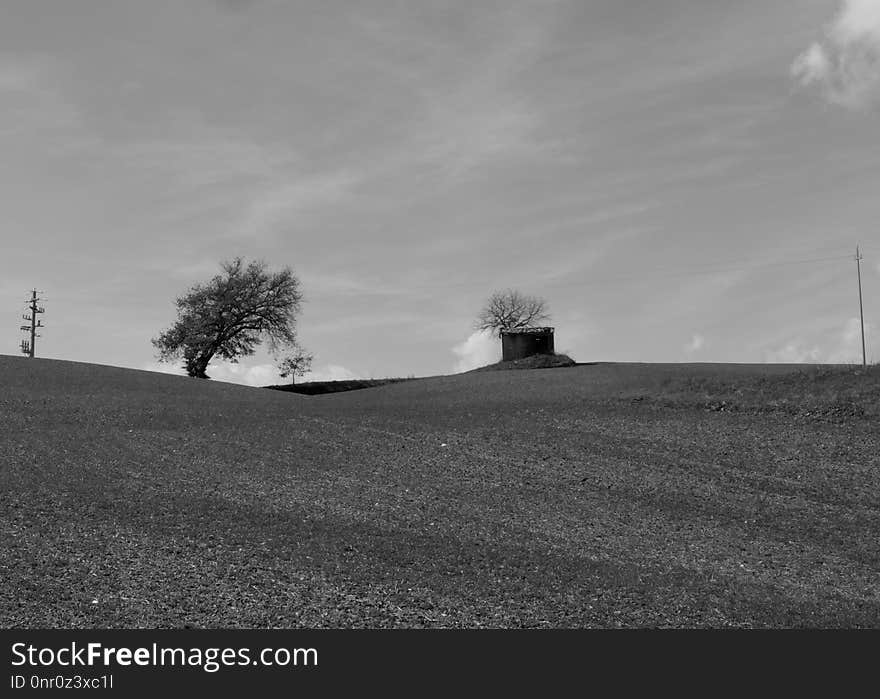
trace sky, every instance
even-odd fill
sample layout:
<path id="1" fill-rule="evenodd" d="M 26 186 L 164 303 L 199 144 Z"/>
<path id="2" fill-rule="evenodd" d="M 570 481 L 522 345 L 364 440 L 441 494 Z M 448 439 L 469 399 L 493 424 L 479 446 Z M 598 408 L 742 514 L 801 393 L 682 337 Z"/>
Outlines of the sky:
<path id="1" fill-rule="evenodd" d="M 175 320 L 174 298 L 217 273 L 221 261 L 238 255 L 294 269 L 306 294 L 297 332 L 314 357 L 310 380 L 449 374 L 500 359 L 500 342 L 473 331 L 475 317 L 491 292 L 509 287 L 547 299 L 558 348 L 579 361 L 860 362 L 861 352 L 855 246 L 861 245 L 868 361 L 880 360 L 880 0 L 516 0 L 476 1 L 113 0 L 1 0 L 0 5 L 0 353 L 17 354 L 29 289 L 45 292 L 37 356 L 153 370 L 181 371 L 157 362 L 151 340 Z M 214 379 L 256 385 L 280 383 L 271 356 L 262 349 L 236 365 L 214 362 L 208 372 Z"/>

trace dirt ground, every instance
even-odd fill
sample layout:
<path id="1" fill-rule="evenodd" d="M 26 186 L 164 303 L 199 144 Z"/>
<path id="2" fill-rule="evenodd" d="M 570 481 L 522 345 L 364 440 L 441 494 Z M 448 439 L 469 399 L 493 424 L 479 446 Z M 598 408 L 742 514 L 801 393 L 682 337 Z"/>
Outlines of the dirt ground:
<path id="1" fill-rule="evenodd" d="M 409 381 L 357 391 L 309 396 L 108 367 L 3 356 L 0 367 L 0 626 L 11 627 L 334 627 L 880 627 L 880 481 L 877 373 L 787 366 L 595 364 L 559 369 L 475 373 Z"/>

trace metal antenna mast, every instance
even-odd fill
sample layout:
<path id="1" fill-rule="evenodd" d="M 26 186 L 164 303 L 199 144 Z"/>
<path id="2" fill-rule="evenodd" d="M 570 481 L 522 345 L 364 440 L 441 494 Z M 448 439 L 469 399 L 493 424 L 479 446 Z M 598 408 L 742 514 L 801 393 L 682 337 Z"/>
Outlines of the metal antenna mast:
<path id="1" fill-rule="evenodd" d="M 21 317 L 25 320 L 29 321 L 29 325 L 22 325 L 20 330 L 30 332 L 30 340 L 25 339 L 21 341 L 21 352 L 31 358 L 35 357 L 35 343 L 36 337 L 42 337 L 36 333 L 37 329 L 43 327 L 42 322 L 37 319 L 37 314 L 41 314 L 45 312 L 44 308 L 38 305 L 38 302 L 44 300 L 38 297 L 38 293 L 35 288 L 31 293 L 31 298 L 28 304 L 30 315 L 25 314 Z"/>
<path id="2" fill-rule="evenodd" d="M 863 312 L 862 293 L 860 270 L 860 264 L 862 257 L 857 244 L 855 259 L 857 263 L 857 272 L 859 295 L 860 316 L 861 338 L 862 346 L 863 366 L 866 366 L 866 355 L 865 336 Z"/>

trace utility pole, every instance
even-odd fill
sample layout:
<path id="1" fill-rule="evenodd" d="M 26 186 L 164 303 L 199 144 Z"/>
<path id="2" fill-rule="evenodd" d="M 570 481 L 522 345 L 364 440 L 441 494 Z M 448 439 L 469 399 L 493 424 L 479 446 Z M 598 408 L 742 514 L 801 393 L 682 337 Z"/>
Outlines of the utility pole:
<path id="1" fill-rule="evenodd" d="M 863 313 L 862 294 L 860 271 L 860 264 L 862 257 L 857 244 L 855 259 L 857 263 L 857 272 L 859 295 L 860 316 L 861 338 L 862 346 L 863 366 L 866 366 L 866 354 L 865 337 Z"/>
<path id="2" fill-rule="evenodd" d="M 31 294 L 31 298 L 28 304 L 30 315 L 25 314 L 21 317 L 25 320 L 29 321 L 29 325 L 22 325 L 20 330 L 30 332 L 30 340 L 25 339 L 21 341 L 21 352 L 31 358 L 35 357 L 35 342 L 36 338 L 41 336 L 36 333 L 37 329 L 43 327 L 42 322 L 37 319 L 37 314 L 41 314 L 45 312 L 44 308 L 38 305 L 39 301 L 44 300 L 38 297 L 38 293 L 35 288 Z"/>

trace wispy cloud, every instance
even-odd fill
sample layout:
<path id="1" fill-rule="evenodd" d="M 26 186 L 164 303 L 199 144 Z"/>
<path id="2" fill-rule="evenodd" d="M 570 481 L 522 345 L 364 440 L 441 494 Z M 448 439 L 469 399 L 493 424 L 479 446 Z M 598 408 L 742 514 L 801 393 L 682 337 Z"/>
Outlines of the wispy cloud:
<path id="1" fill-rule="evenodd" d="M 837 15 L 825 31 L 825 36 L 801 53 L 791 66 L 792 76 L 805 86 L 817 86 L 828 101 L 850 108 L 861 108 L 875 104 L 880 94 L 880 2 L 876 0 L 843 0 Z"/>
<path id="2" fill-rule="evenodd" d="M 54 66 L 51 60 L 38 57 L 0 56 L 0 136 L 13 136 L 20 139 L 23 135 L 63 129 L 79 125 L 80 113 L 70 101 L 66 99 L 56 85 L 53 72 Z"/>
<path id="3" fill-rule="evenodd" d="M 215 5 L 222 10 L 236 13 L 245 11 L 257 5 L 261 0 L 213 0 Z"/>
<path id="4" fill-rule="evenodd" d="M 482 39 L 477 50 L 472 46 L 465 47 L 455 41 L 445 42 L 423 26 L 417 28 L 435 53 L 457 69 L 439 79 L 424 71 L 396 72 L 416 99 L 416 114 L 402 140 L 400 153 L 386 162 L 387 167 L 410 168 L 451 179 L 458 179 L 485 165 L 515 157 L 554 152 L 554 148 L 536 136 L 543 123 L 542 106 L 522 84 L 521 76 L 538 61 L 551 40 L 553 24 L 557 20 L 552 3 L 509 3 L 492 15 L 492 21 L 484 26 L 478 21 L 472 31 Z M 368 24 L 375 36 L 384 42 L 401 42 L 400 26 L 385 27 L 373 21 Z"/>
<path id="5" fill-rule="evenodd" d="M 421 146 L 424 161 L 442 170 L 450 177 L 460 176 L 493 159 L 525 153 L 530 150 L 528 138 L 536 122 L 534 115 L 521 105 L 499 103 L 467 109 L 453 101 L 440 107 L 431 115 L 425 138 Z"/>
<path id="6" fill-rule="evenodd" d="M 252 236 L 258 236 L 280 231 L 286 223 L 295 218 L 320 209 L 332 209 L 350 196 L 352 191 L 362 178 L 352 171 L 343 170 L 338 172 L 296 175 L 267 187 L 255 194 L 247 206 L 239 227 L 242 234 Z"/>
<path id="7" fill-rule="evenodd" d="M 36 82 L 36 75 L 34 70 L 29 66 L 24 66 L 6 59 L 0 63 L 0 93 L 27 92 L 33 90 Z"/>
<path id="8" fill-rule="evenodd" d="M 248 181 L 268 181 L 276 175 L 280 168 L 295 160 L 294 155 L 272 153 L 257 144 L 205 129 L 197 135 L 190 138 L 136 141 L 119 145 L 107 144 L 109 154 L 121 164 L 158 174 L 170 179 L 185 195 L 191 195 L 201 189 L 220 185 L 233 184 L 239 186 Z"/>

